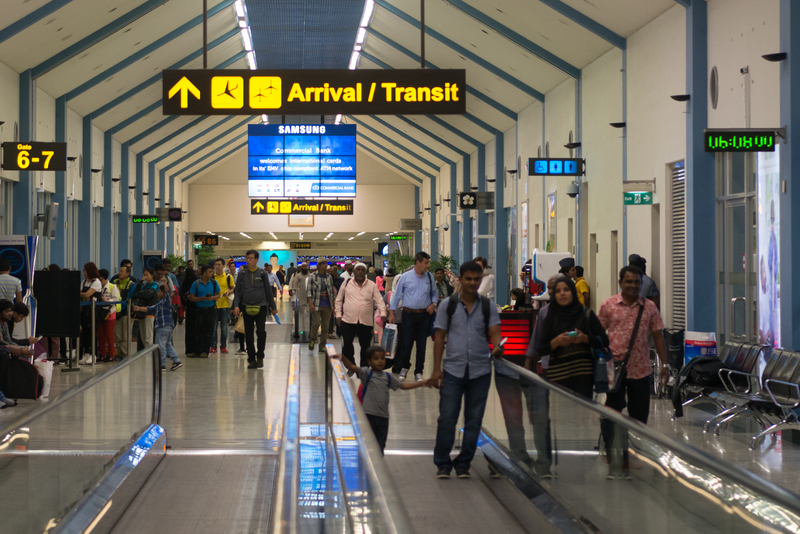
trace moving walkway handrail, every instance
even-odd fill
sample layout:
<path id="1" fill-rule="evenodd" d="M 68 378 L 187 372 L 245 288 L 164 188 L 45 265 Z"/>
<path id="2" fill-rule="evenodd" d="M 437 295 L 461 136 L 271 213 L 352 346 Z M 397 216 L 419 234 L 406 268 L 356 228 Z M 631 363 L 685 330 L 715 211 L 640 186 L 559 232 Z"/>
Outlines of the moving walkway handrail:
<path id="1" fill-rule="evenodd" d="M 300 473 L 300 437 L 299 433 L 300 397 L 300 345 L 292 345 L 285 404 L 283 429 L 275 487 L 275 510 L 272 530 L 273 534 L 295 534 L 298 530 L 299 477 Z"/>
<path id="2" fill-rule="evenodd" d="M 337 381 L 342 395 L 342 399 L 352 424 L 355 439 L 359 449 L 359 455 L 363 460 L 363 465 L 366 469 L 366 473 L 381 520 L 381 533 L 396 534 L 414 532 L 399 493 L 389 472 L 377 441 L 373 434 L 368 420 L 360 402 L 355 402 L 345 369 L 341 361 L 329 357 L 338 353 L 331 343 L 326 346 L 328 364 L 332 371 L 328 379 Z M 327 384 L 328 391 L 332 391 L 331 384 Z M 328 411 L 332 407 L 328 404 Z"/>
<path id="3" fill-rule="evenodd" d="M 544 388 L 566 399 L 575 404 L 634 432 L 638 435 L 680 456 L 685 461 L 690 461 L 720 476 L 724 476 L 732 481 L 760 494 L 774 503 L 784 507 L 795 513 L 800 513 L 800 497 L 789 491 L 761 478 L 737 465 L 725 463 L 692 446 L 665 435 L 636 420 L 607 407 L 581 397 L 562 387 L 548 381 L 531 371 L 506 360 L 499 359 L 494 361 L 496 366 L 505 367 L 536 386 Z"/>
<path id="4" fill-rule="evenodd" d="M 149 355 L 153 360 L 153 382 L 151 424 L 159 424 L 161 412 L 162 378 L 159 346 L 155 344 L 144 349 L 107 369 L 83 383 L 69 389 L 50 402 L 40 406 L 29 413 L 0 427 L 0 437 L 16 429 L 29 426 L 32 422 L 46 414 L 62 406 L 74 398 L 82 394 Z"/>

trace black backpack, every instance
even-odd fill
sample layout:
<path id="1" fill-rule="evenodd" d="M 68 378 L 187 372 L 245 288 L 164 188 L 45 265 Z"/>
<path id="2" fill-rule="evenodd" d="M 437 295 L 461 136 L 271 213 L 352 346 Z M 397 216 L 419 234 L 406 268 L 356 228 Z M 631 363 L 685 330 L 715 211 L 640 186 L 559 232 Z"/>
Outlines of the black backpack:
<path id="1" fill-rule="evenodd" d="M 158 302 L 158 290 L 149 285 L 145 287 L 141 285 L 145 282 L 141 282 L 135 289 L 131 297 L 131 304 L 137 306 L 148 307 L 154 305 Z M 136 312 L 136 318 L 146 318 L 146 312 Z"/>
<path id="2" fill-rule="evenodd" d="M 36 400 L 41 395 L 44 384 L 44 380 L 39 373 L 37 368 L 25 359 L 14 356 L 5 351 L 0 351 L 0 391 L 3 391 L 6 397 L 12 399 L 25 399 Z"/>
<path id="3" fill-rule="evenodd" d="M 477 295 L 481 303 L 485 327 L 485 331 L 484 331 L 487 341 L 490 339 L 488 331 L 489 327 L 490 309 L 491 303 L 490 299 Z M 450 298 L 446 312 L 448 317 L 448 333 L 449 331 L 452 317 L 456 310 L 458 305 L 461 301 L 460 296 L 460 292 L 456 292 L 448 298 Z"/>

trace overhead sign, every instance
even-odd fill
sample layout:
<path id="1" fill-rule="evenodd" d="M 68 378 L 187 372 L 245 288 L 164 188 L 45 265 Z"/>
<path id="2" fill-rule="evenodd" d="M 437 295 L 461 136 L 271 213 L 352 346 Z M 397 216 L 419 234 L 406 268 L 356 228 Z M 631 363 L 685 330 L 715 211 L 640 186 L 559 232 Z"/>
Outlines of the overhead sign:
<path id="1" fill-rule="evenodd" d="M 356 125 L 284 125 L 248 125 L 248 189 L 250 197 L 356 197 Z"/>
<path id="2" fill-rule="evenodd" d="M 624 200 L 624 205 L 653 205 L 653 193 L 649 192 L 623 192 Z"/>
<path id="3" fill-rule="evenodd" d="M 390 240 L 398 241 L 403 240 L 408 240 L 408 236 L 406 235 L 391 235 L 390 238 Z"/>
<path id="4" fill-rule="evenodd" d="M 463 192 L 459 194 L 459 205 L 461 209 L 472 209 L 481 210 L 494 209 L 495 196 L 494 192 Z"/>
<path id="5" fill-rule="evenodd" d="M 290 242 L 290 249 L 310 249 L 311 247 L 311 243 L 309 242 Z"/>
<path id="6" fill-rule="evenodd" d="M 584 174 L 585 160 L 574 158 L 529 158 L 528 165 L 528 176 L 580 176 Z"/>
<path id="7" fill-rule="evenodd" d="M 258 199 L 251 199 L 251 215 L 288 215 L 292 214 L 315 215 L 351 215 L 354 213 L 353 208 L 354 203 L 353 200 L 280 200 Z"/>
<path id="8" fill-rule="evenodd" d="M 705 151 L 710 152 L 774 152 L 775 148 L 775 137 L 778 132 L 776 129 L 733 129 L 729 130 L 713 129 L 707 129 L 705 132 Z"/>
<path id="9" fill-rule="evenodd" d="M 219 242 L 219 239 L 217 235 L 213 235 L 209 234 L 205 235 L 201 234 L 195 234 L 194 239 L 195 242 L 199 242 L 203 246 L 218 246 Z"/>
<path id="10" fill-rule="evenodd" d="M 422 219 L 401 219 L 399 225 L 401 230 L 418 231 L 422 230 Z"/>
<path id="11" fill-rule="evenodd" d="M 160 218 L 156 215 L 132 215 L 132 223 L 137 224 L 158 223 Z"/>
<path id="12" fill-rule="evenodd" d="M 3 155 L 2 166 L 3 170 L 32 171 L 67 171 L 67 143 L 56 143 L 34 142 L 22 143 L 4 142 L 2 146 Z"/>
<path id="13" fill-rule="evenodd" d="M 399 115 L 420 114 L 466 114 L 466 71 L 462 69 L 333 70 L 296 69 L 291 70 L 163 70 L 163 114 L 168 115 L 257 115 L 266 113 L 288 115 L 361 114 L 395 114 Z"/>

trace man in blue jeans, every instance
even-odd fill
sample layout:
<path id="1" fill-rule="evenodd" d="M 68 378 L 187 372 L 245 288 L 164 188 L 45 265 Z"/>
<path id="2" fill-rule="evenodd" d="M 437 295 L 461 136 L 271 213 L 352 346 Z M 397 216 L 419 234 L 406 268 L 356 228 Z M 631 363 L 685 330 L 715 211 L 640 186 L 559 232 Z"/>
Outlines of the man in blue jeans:
<path id="1" fill-rule="evenodd" d="M 481 282 L 483 269 L 480 264 L 470 261 L 461 266 L 459 279 L 462 290 L 441 301 L 435 324 L 434 369 L 430 379 L 430 384 L 440 390 L 439 414 L 434 455 L 434 462 L 438 469 L 436 478 L 449 478 L 454 465 L 458 478 L 470 478 L 469 468 L 476 450 L 491 381 L 492 359 L 502 356 L 500 321 L 496 306 L 492 301 L 488 301 L 488 322 L 485 317 L 483 298 L 477 292 Z M 460 453 L 454 460 L 450 456 L 455 438 L 456 427 L 463 399 L 464 403 L 464 434 Z M 451 317 L 448 309 L 453 298 L 457 301 Z M 447 357 L 442 358 L 447 338 Z M 494 350 L 489 350 L 489 338 L 491 338 Z"/>
<path id="2" fill-rule="evenodd" d="M 415 265 L 413 269 L 403 273 L 393 294 L 390 305 L 389 323 L 395 323 L 395 314 L 402 300 L 402 323 L 399 334 L 399 345 L 396 358 L 393 367 L 393 373 L 399 376 L 400 380 L 405 380 L 409 369 L 412 347 L 416 341 L 415 381 L 423 381 L 423 375 L 427 341 L 431 331 L 431 325 L 438 301 L 438 290 L 433 276 L 428 270 L 430 262 L 430 256 L 424 252 L 418 252 L 415 257 Z"/>

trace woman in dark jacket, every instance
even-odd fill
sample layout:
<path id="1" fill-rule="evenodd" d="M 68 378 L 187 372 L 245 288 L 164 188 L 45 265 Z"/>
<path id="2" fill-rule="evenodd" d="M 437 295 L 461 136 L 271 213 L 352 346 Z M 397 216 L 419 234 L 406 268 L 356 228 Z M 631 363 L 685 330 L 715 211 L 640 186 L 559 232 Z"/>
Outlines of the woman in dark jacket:
<path id="1" fill-rule="evenodd" d="M 187 296 L 190 292 L 192 285 L 197 279 L 197 275 L 194 269 L 189 268 L 185 270 L 184 278 L 180 288 L 179 294 L 184 312 L 185 336 L 185 344 L 186 356 L 190 358 L 199 356 L 198 348 L 194 346 L 197 344 L 196 319 L 196 307 L 195 303 L 188 300 Z"/>
<path id="2" fill-rule="evenodd" d="M 543 333 L 538 353 L 543 356 L 550 356 L 547 372 L 547 379 L 591 400 L 593 394 L 594 376 L 592 349 L 608 345 L 608 337 L 594 312 L 585 310 L 578 299 L 576 288 L 572 279 L 562 276 L 556 280 L 554 300 L 549 304 L 549 310 L 543 325 Z"/>

